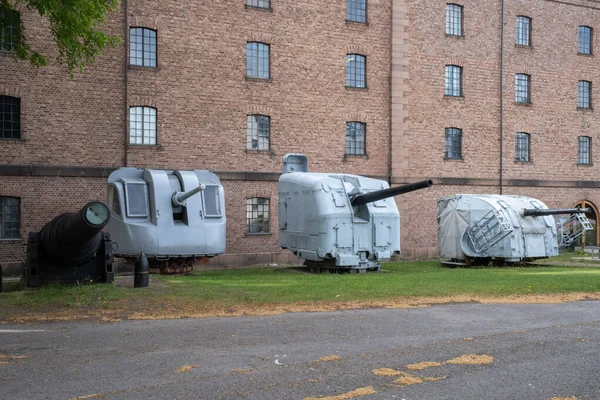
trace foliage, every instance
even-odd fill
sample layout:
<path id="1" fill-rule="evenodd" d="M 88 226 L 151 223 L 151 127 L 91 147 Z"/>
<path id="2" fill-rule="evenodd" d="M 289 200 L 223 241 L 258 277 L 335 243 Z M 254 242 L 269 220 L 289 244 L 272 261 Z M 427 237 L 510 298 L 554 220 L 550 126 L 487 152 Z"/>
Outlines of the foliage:
<path id="1" fill-rule="evenodd" d="M 4 50 L 12 51 L 16 60 L 28 60 L 32 65 L 39 66 L 47 65 L 47 60 L 44 55 L 30 47 L 30 41 L 26 39 L 25 31 L 20 15 L 16 10 L 22 5 L 31 10 L 36 10 L 42 16 L 49 20 L 51 33 L 58 47 L 59 53 L 58 61 L 66 67 L 67 72 L 71 76 L 76 69 L 82 72 L 84 65 L 94 63 L 97 56 L 102 54 L 106 46 L 114 47 L 122 42 L 120 38 L 106 34 L 97 29 L 99 25 L 105 22 L 108 13 L 117 11 L 119 6 L 119 0 L 0 0 L 0 44 L 10 44 Z"/>

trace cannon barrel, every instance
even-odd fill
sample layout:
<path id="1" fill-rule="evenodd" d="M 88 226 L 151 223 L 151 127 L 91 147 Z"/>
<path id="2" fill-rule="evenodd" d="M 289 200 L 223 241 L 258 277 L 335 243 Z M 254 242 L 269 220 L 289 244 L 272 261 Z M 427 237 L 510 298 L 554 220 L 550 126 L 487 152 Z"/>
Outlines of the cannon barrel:
<path id="1" fill-rule="evenodd" d="M 70 266 L 79 265 L 88 261 L 94 257 L 103 240 L 103 236 L 100 232 L 109 221 L 110 213 L 107 206 L 100 202 L 89 202 L 77 212 L 60 214 L 45 225 L 39 233 L 40 241 L 45 252 L 53 262 L 59 265 Z"/>
<path id="2" fill-rule="evenodd" d="M 401 194 L 413 191 L 430 187 L 434 184 L 432 180 L 424 180 L 419 182 L 409 184 L 380 190 L 358 195 L 353 198 L 351 202 L 352 206 L 357 206 L 380 200 L 391 197 Z"/>
<path id="3" fill-rule="evenodd" d="M 173 194 L 172 198 L 172 202 L 175 207 L 185 205 L 185 201 L 192 196 L 204 190 L 207 187 L 203 184 L 201 184 L 196 188 L 192 189 L 186 192 L 177 192 Z"/>
<path id="4" fill-rule="evenodd" d="M 585 213 L 590 213 L 592 209 L 588 208 L 566 208 L 562 209 L 523 209 L 523 217 L 530 216 L 535 216 L 533 217 L 542 216 L 562 214 Z"/>

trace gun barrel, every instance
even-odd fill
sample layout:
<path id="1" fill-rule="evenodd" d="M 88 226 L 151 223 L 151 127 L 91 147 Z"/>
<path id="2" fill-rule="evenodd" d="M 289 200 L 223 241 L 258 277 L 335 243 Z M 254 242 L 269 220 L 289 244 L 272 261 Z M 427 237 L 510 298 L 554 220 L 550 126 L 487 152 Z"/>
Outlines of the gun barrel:
<path id="1" fill-rule="evenodd" d="M 192 189 L 186 192 L 176 192 L 172 197 L 172 201 L 174 206 L 181 206 L 185 205 L 185 201 L 192 196 L 204 190 L 207 187 L 203 184 L 201 184 L 196 188 Z"/>
<path id="2" fill-rule="evenodd" d="M 376 191 L 368 193 L 358 195 L 352 199 L 351 204 L 353 206 L 357 206 L 380 200 L 391 197 L 401 194 L 413 191 L 430 187 L 434 184 L 432 180 L 424 180 L 419 182 L 409 184 Z"/>
<path id="3" fill-rule="evenodd" d="M 102 229 L 109 221 L 110 213 L 107 206 L 100 202 L 91 202 L 75 213 L 65 213 L 58 216 L 53 219 L 43 227 L 39 234 L 42 245 L 52 260 L 59 264 L 68 265 L 77 265 L 93 258 L 102 240 L 102 235 L 98 235 Z"/>
<path id="4" fill-rule="evenodd" d="M 530 216 L 542 216 L 562 214 L 585 213 L 590 213 L 592 209 L 588 208 L 566 208 L 562 209 L 523 209 L 523 217 Z"/>

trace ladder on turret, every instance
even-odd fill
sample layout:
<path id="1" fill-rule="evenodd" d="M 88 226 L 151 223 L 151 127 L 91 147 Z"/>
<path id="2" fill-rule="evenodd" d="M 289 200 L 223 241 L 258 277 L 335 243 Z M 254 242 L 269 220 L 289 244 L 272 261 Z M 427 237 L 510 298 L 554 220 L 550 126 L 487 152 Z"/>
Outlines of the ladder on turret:
<path id="1" fill-rule="evenodd" d="M 491 210 L 473 226 L 466 231 L 474 251 L 479 254 L 484 256 L 489 248 L 501 240 L 513 231 L 512 227 L 506 216 L 502 210 Z"/>
<path id="2" fill-rule="evenodd" d="M 558 247 L 568 247 L 579 237 L 585 232 L 594 229 L 592 225 L 584 213 L 573 213 L 570 217 L 557 220 L 558 240 Z"/>

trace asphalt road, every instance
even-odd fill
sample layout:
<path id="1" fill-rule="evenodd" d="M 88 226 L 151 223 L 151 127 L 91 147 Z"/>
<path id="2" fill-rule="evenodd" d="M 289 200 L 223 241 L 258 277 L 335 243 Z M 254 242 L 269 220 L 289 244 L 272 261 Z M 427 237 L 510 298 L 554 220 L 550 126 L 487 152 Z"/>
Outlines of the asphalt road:
<path id="1" fill-rule="evenodd" d="M 0 325 L 0 398 L 5 399 L 294 399 L 346 395 L 335 400 L 368 393 L 359 399 L 549 399 L 553 397 L 600 400 L 600 301 L 584 301 L 549 305 L 502 305 L 458 304 L 416 309 L 379 309 L 316 313 L 293 313 L 276 316 L 144 321 L 127 321 L 108 323 L 71 322 L 30 325 Z M 407 387 L 393 382 L 406 375 L 379 376 L 372 371 L 387 368 L 423 381 Z M 444 363 L 467 353 L 486 357 L 491 363 L 476 365 Z M 407 365 L 427 361 L 441 363 L 422 370 L 408 370 Z"/>

